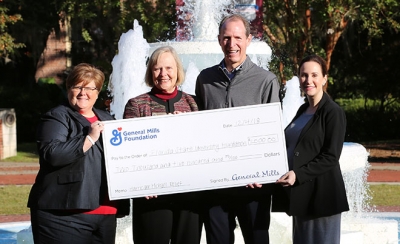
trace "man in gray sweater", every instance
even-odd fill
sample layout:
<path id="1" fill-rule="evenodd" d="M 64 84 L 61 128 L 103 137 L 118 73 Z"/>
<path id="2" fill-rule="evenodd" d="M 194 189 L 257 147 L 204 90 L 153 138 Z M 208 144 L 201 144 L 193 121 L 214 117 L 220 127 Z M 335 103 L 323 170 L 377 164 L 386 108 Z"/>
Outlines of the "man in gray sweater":
<path id="1" fill-rule="evenodd" d="M 234 14 L 224 18 L 219 25 L 219 31 L 218 40 L 224 54 L 224 58 L 220 64 L 202 70 L 196 80 L 196 99 L 200 110 L 205 110 L 252 105 L 274 102 L 280 102 L 280 85 L 276 77 L 273 73 L 263 69 L 252 62 L 246 54 L 246 50 L 251 42 L 250 26 L 247 20 L 240 15 Z M 235 219 L 237 216 L 241 229 L 246 244 L 270 243 L 268 232 L 270 221 L 270 209 L 273 184 L 262 185 L 254 182 L 246 187 L 239 187 L 207 191 L 203 191 L 204 209 L 203 216 L 208 244 L 234 244 L 234 230 L 236 226 Z"/>

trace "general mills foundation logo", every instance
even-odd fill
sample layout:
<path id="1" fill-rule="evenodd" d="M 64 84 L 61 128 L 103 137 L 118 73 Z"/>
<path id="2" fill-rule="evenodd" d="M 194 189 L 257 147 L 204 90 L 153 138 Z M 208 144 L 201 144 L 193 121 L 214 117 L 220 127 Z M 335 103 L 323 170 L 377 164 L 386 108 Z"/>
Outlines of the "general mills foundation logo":
<path id="1" fill-rule="evenodd" d="M 111 145 L 116 146 L 120 145 L 123 141 L 126 142 L 140 141 L 142 140 L 157 139 L 157 134 L 161 132 L 159 128 L 151 128 L 143 129 L 132 131 L 122 131 L 122 127 L 118 127 L 118 128 L 113 130 L 112 133 L 113 137 L 110 140 Z"/>
<path id="2" fill-rule="evenodd" d="M 122 142 L 122 137 L 121 135 L 122 127 L 118 127 L 118 128 L 113 130 L 112 132 L 113 136 L 110 140 L 110 142 L 113 146 L 117 146 L 121 144 Z"/>

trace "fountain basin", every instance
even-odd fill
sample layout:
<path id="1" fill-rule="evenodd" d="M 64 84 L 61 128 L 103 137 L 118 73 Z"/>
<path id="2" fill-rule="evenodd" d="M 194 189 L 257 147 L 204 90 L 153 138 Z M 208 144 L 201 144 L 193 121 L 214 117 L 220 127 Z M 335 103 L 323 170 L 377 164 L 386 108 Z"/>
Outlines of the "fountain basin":
<path id="1" fill-rule="evenodd" d="M 292 244 L 292 217 L 288 216 L 284 213 L 271 213 L 270 239 L 270 243 L 273 244 Z M 342 223 L 341 240 L 341 244 L 345 244 L 364 243 L 364 234 L 362 229 L 356 229 L 352 231 L 344 230 Z"/>
<path id="2" fill-rule="evenodd" d="M 344 216 L 342 223 L 342 232 L 353 233 L 362 233 L 362 238 L 359 236 L 357 240 L 348 240 L 352 242 L 342 242 L 345 243 L 353 243 L 374 244 L 378 243 L 385 244 L 398 244 L 398 224 L 396 220 L 382 219 L 375 218 L 371 217 L 355 218 L 347 219 Z"/>

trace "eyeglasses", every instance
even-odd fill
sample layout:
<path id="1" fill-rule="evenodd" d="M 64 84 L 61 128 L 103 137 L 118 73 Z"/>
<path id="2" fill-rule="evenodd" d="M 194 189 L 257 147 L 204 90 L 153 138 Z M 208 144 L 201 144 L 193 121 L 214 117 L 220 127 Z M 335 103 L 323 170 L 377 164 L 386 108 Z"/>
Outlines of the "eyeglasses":
<path id="1" fill-rule="evenodd" d="M 84 91 L 89 94 L 96 90 L 99 90 L 95 87 L 87 87 L 77 86 L 73 86 L 75 87 L 71 87 L 71 90 L 75 92 L 79 92 Z"/>

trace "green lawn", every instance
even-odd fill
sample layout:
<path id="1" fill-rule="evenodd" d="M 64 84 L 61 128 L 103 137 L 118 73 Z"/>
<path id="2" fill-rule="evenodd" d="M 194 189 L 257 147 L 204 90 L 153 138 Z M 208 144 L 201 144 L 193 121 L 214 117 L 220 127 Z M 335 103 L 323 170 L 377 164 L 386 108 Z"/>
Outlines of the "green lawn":
<path id="1" fill-rule="evenodd" d="M 29 193 L 31 186 L 26 185 L 22 186 L 6 185 L 8 186 L 0 186 L 0 215 L 26 214 L 28 214 L 29 210 L 26 206 Z"/>
<path id="2" fill-rule="evenodd" d="M 0 186 L 0 215 L 23 214 L 28 214 L 30 210 L 26 207 L 28 195 L 32 186 Z M 396 206 L 400 205 L 400 185 L 371 185 L 370 188 L 372 195 L 371 204 L 377 206 Z"/>
<path id="3" fill-rule="evenodd" d="M 371 194 L 372 198 L 371 204 L 377 206 L 400 206 L 400 185 L 389 185 L 383 184 L 381 185 L 370 185 Z"/>
<path id="4" fill-rule="evenodd" d="M 22 143 L 17 145 L 17 156 L 11 157 L 1 160 L 0 161 L 1 162 L 39 162 L 39 158 L 37 153 L 36 144 L 34 143 Z"/>
<path id="5" fill-rule="evenodd" d="M 0 186 L 0 215 L 21 214 L 28 214 L 30 210 L 26 207 L 28 195 L 32 186 L 10 186 Z M 400 206 L 400 185 L 370 185 L 370 189 L 372 197 L 371 205 L 380 206 Z M 9 158 L 1 161 L 9 162 L 38 162 L 38 156 L 36 150 L 36 143 L 27 143 L 25 144 L 18 144 L 18 151 L 17 156 Z"/>

